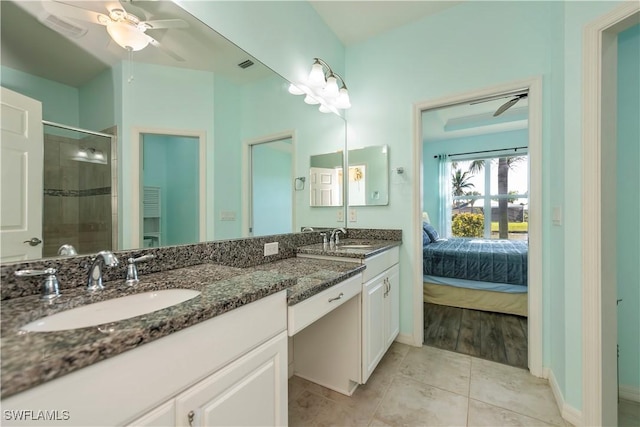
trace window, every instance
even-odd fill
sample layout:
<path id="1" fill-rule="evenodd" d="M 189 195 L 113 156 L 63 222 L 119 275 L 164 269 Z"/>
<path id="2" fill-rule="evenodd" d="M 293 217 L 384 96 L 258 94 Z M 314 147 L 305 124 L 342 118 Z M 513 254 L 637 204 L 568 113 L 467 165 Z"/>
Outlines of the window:
<path id="1" fill-rule="evenodd" d="M 495 239 L 527 239 L 528 235 L 528 154 L 522 154 L 498 157 L 469 159 L 451 162 L 451 235 L 457 237 L 481 237 Z"/>

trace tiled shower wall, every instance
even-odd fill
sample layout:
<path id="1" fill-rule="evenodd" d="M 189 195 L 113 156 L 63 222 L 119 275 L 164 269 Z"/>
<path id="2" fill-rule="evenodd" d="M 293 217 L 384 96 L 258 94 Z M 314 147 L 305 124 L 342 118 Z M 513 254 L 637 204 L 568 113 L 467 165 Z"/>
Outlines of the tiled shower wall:
<path id="1" fill-rule="evenodd" d="M 60 246 L 64 244 L 71 244 L 81 253 L 89 253 L 112 247 L 111 170 L 111 144 L 108 138 L 90 135 L 83 136 L 79 139 L 45 132 L 44 141 L 44 185 L 43 208 L 43 257 L 55 256 Z M 101 150 L 107 158 L 107 165 L 77 161 L 70 159 L 80 147 Z"/>

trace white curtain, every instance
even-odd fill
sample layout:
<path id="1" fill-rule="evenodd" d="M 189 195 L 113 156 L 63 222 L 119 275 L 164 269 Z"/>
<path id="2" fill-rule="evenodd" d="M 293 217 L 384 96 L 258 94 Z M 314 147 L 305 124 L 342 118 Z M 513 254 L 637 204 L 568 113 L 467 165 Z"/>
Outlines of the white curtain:
<path id="1" fill-rule="evenodd" d="M 451 217 L 452 213 L 451 182 L 451 163 L 446 154 L 438 155 L 439 159 L 439 201 L 438 230 L 440 237 L 451 237 Z"/>

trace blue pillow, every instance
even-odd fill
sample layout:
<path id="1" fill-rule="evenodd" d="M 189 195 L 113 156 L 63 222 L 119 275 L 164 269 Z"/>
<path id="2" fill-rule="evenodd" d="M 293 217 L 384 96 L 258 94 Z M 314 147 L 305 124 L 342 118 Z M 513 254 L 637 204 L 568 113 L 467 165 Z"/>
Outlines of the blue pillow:
<path id="1" fill-rule="evenodd" d="M 424 232 L 426 232 L 432 243 L 436 242 L 439 238 L 438 232 L 436 230 L 432 225 L 424 223 L 423 226 Z"/>
<path id="2" fill-rule="evenodd" d="M 425 230 L 423 228 L 423 247 L 429 245 L 431 242 L 431 240 L 429 236 Z"/>

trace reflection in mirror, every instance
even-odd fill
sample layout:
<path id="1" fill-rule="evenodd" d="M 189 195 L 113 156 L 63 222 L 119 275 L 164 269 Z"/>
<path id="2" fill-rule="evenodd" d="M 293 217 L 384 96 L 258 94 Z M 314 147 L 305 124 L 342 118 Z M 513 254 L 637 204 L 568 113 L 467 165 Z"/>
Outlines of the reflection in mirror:
<path id="1" fill-rule="evenodd" d="M 251 222 L 250 229 L 251 235 L 258 236 L 289 233 L 293 232 L 293 167 L 292 138 L 288 136 L 280 139 L 249 145 L 250 179 L 250 218 Z"/>
<path id="2" fill-rule="evenodd" d="M 349 175 L 348 186 L 348 206 L 361 206 L 388 205 L 389 201 L 389 176 L 388 145 L 381 146 L 372 146 L 359 149 L 354 149 L 348 150 Z"/>
<path id="3" fill-rule="evenodd" d="M 205 176 L 206 189 L 200 185 L 198 207 L 206 213 L 199 218 L 195 241 L 238 238 L 250 235 L 245 207 L 248 193 L 243 155 L 243 142 L 288 131 L 295 135 L 292 144 L 294 176 L 305 175 L 309 155 L 323 146 L 326 150 L 345 150 L 346 128 L 344 119 L 332 114 L 318 114 L 317 108 L 303 104 L 287 92 L 288 82 L 171 1 L 121 2 L 122 9 L 145 20 L 179 19 L 181 26 L 149 29 L 145 32 L 159 42 L 129 53 L 111 39 L 104 26 L 71 18 L 68 14 L 71 9 L 50 1 L 5 1 L 0 2 L 2 56 L 1 85 L 42 103 L 43 119 L 74 127 L 96 131 L 112 128 L 117 129 L 117 144 L 113 165 L 119 188 L 112 188 L 111 200 L 118 210 L 113 212 L 114 236 L 111 241 L 96 239 L 91 247 L 75 246 L 79 254 L 93 253 L 97 249 L 127 249 L 151 245 L 187 243 L 185 239 L 171 240 L 169 224 L 159 226 L 159 237 L 145 239 L 154 231 L 144 229 L 143 203 L 144 187 L 158 186 L 144 184 L 142 165 L 143 150 L 134 151 L 133 135 L 143 129 L 156 133 L 205 135 L 206 154 L 199 172 Z M 295 213 L 292 230 L 307 225 L 345 226 L 344 217 L 337 223 L 335 212 L 310 209 L 306 192 L 291 190 Z M 66 6 L 86 8 L 103 15 L 112 1 L 65 1 Z M 73 243 L 81 237 L 68 234 L 66 241 L 44 242 L 57 250 L 59 243 Z M 173 169 L 165 171 L 173 176 L 181 174 L 172 164 Z M 48 253 L 37 256 L 54 256 L 56 252 Z M 160 221 L 170 217 L 161 213 Z"/>
<path id="4" fill-rule="evenodd" d="M 310 196 L 310 206 L 314 207 L 331 206 L 343 206 L 343 152 L 332 153 L 310 156 L 310 178 L 309 182 Z"/>
<path id="5" fill-rule="evenodd" d="M 113 232 L 118 225 L 112 223 L 117 185 L 115 166 L 112 160 L 112 150 L 115 150 L 115 137 L 108 133 L 99 133 L 46 122 L 44 126 L 44 156 L 42 228 L 42 256 L 47 257 L 56 256 L 64 245 L 71 245 L 79 253 L 97 252 L 103 248 L 111 248 L 118 234 Z"/>

